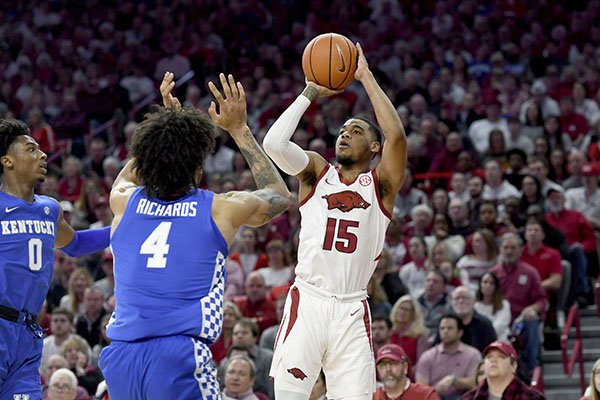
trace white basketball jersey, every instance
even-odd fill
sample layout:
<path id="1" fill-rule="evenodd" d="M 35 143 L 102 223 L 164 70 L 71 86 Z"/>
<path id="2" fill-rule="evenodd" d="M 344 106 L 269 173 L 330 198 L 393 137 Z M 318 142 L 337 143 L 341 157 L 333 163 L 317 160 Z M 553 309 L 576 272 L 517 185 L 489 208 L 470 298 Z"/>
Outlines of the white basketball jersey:
<path id="1" fill-rule="evenodd" d="M 383 248 L 385 233 L 391 217 L 382 205 L 375 170 L 360 174 L 354 182 L 348 183 L 332 164 L 324 169 L 316 183 L 314 189 L 300 205 L 301 224 L 296 275 L 302 280 L 334 294 L 346 294 L 365 290 Z"/>

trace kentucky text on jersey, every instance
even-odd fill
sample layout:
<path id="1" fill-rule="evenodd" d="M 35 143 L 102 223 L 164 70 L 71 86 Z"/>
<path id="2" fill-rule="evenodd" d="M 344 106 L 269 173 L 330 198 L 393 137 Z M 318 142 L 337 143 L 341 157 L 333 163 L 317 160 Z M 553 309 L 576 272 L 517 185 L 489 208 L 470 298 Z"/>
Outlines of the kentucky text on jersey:
<path id="1" fill-rule="evenodd" d="M 10 221 L 0 221 L 2 235 L 22 234 L 26 233 L 30 234 L 34 233 L 55 236 L 55 223 L 52 221 L 28 220 L 12 220 Z"/>
<path id="2" fill-rule="evenodd" d="M 137 214 L 141 214 L 160 217 L 172 216 L 173 217 L 195 217 L 197 212 L 196 209 L 197 203 L 196 201 L 184 202 L 180 203 L 162 204 L 145 199 L 141 199 L 138 204 L 136 211 Z"/>

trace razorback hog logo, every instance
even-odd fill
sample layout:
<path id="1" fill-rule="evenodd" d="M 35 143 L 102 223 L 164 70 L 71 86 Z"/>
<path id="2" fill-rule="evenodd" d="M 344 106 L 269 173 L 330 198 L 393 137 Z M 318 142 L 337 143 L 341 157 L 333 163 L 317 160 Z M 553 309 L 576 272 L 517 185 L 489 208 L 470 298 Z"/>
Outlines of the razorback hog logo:
<path id="1" fill-rule="evenodd" d="M 322 196 L 327 201 L 329 210 L 336 209 L 336 208 L 344 212 L 348 212 L 356 208 L 367 209 L 371 204 L 366 201 L 361 195 L 354 191 L 346 190 L 341 192 L 340 192 Z"/>
<path id="2" fill-rule="evenodd" d="M 303 380 L 308 377 L 307 376 L 301 369 L 295 367 L 293 368 L 287 369 L 287 373 L 288 372 L 294 376 L 294 378 L 302 380 Z"/>

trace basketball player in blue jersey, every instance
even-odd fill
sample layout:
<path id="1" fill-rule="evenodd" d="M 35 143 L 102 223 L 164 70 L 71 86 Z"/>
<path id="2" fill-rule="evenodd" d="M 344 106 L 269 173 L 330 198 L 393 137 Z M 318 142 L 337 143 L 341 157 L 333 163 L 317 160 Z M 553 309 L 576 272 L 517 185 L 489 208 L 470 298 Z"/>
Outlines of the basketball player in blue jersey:
<path id="1" fill-rule="evenodd" d="M 47 157 L 30 134 L 28 126 L 19 121 L 0 120 L 0 173 L 2 182 L 0 188 L 0 399 L 41 399 L 41 386 L 39 372 L 43 343 L 43 331 L 35 322 L 46 297 L 52 276 L 54 260 L 54 247 L 60 248 L 70 256 L 78 256 L 99 251 L 109 245 L 109 229 L 74 231 L 64 219 L 62 209 L 56 200 L 46 196 L 34 194 L 34 187 L 46 177 Z"/>
<path id="2" fill-rule="evenodd" d="M 209 88 L 217 101 L 219 109 L 212 103 L 208 111 L 213 123 L 203 114 L 192 108 L 183 108 L 170 93 L 174 86 L 173 74 L 167 73 L 161 85 L 161 93 L 166 107 L 146 117 L 136 132 L 131 149 L 132 158 L 117 178 L 111 191 L 110 204 L 115 216 L 112 225 L 111 245 L 114 256 L 116 308 L 106 333 L 113 342 L 101 352 L 99 364 L 105 376 L 110 396 L 114 400 L 157 399 L 220 399 L 219 388 L 208 345 L 216 341 L 222 330 L 225 265 L 229 245 L 240 225 L 260 226 L 287 210 L 291 196 L 277 170 L 258 145 L 246 123 L 246 102 L 243 87 L 229 76 L 220 75 L 222 94 L 211 81 Z M 206 156 L 214 149 L 214 124 L 229 132 L 249 164 L 258 188 L 255 192 L 234 192 L 219 194 L 197 188 Z"/>

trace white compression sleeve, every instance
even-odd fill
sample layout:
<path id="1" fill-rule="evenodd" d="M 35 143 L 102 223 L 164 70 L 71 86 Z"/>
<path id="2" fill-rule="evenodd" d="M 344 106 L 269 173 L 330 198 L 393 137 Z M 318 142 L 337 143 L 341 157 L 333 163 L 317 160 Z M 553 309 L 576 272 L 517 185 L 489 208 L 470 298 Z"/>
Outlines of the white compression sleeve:
<path id="1" fill-rule="evenodd" d="M 308 164 L 309 160 L 308 156 L 303 149 L 289 140 L 295 131 L 302 116 L 309 106 L 311 102 L 307 97 L 300 95 L 284 112 L 274 123 L 265 135 L 263 143 L 263 148 L 267 154 L 279 168 L 289 175 L 295 176 L 304 170 Z"/>

